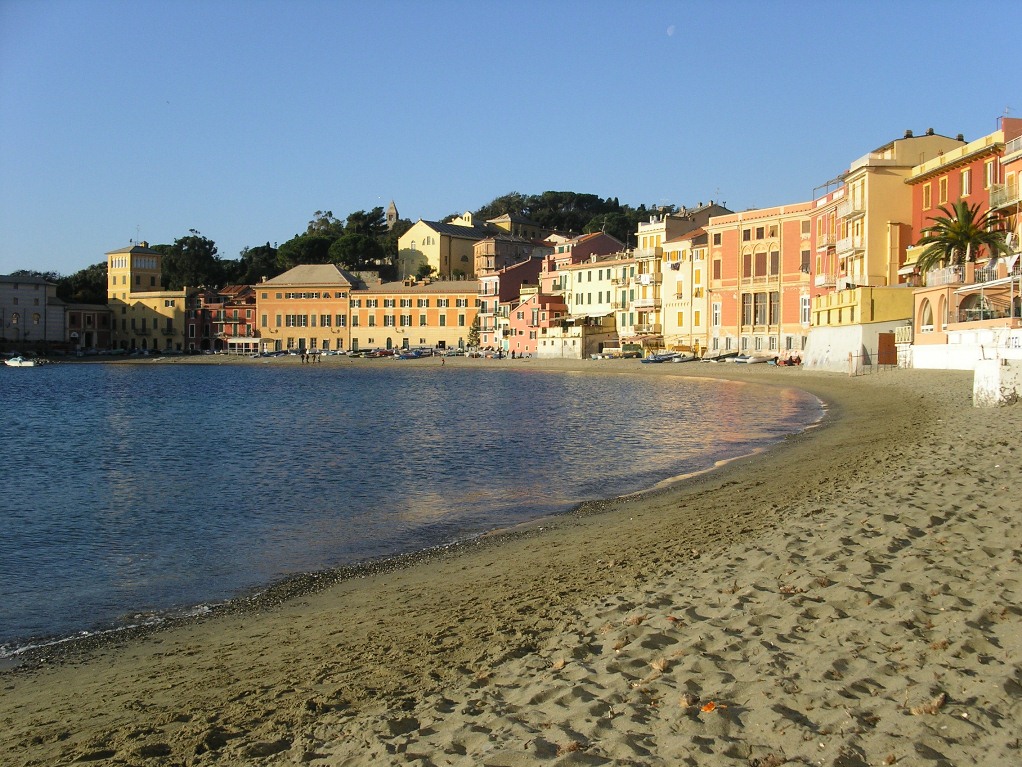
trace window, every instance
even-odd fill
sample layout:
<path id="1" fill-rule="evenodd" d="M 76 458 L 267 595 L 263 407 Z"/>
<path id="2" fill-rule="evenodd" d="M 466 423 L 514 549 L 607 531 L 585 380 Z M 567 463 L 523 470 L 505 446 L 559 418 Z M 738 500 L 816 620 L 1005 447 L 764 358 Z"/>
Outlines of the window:
<path id="1" fill-rule="evenodd" d="M 442 308 L 448 308 L 450 304 L 450 299 L 446 298 L 437 299 L 437 307 Z"/>
<path id="2" fill-rule="evenodd" d="M 801 234 L 804 236 L 809 236 L 811 227 L 811 222 L 809 219 L 801 220 Z"/>
<path id="3" fill-rule="evenodd" d="M 366 308 L 378 308 L 379 299 L 366 299 L 365 306 L 366 304 Z"/>
<path id="4" fill-rule="evenodd" d="M 753 296 L 749 293 L 744 293 L 742 296 L 742 325 L 751 325 L 753 318 Z"/>
<path id="5" fill-rule="evenodd" d="M 395 326 L 395 317 L 392 315 L 385 315 L 383 319 L 384 321 L 383 323 L 385 327 L 391 327 Z"/>
<path id="6" fill-rule="evenodd" d="M 412 324 L 412 317 L 409 313 L 408 315 L 402 314 L 400 317 L 400 323 L 401 327 L 410 327 Z"/>
<path id="7" fill-rule="evenodd" d="M 411 308 L 412 304 L 411 298 L 400 298 L 400 308 Z"/>
<path id="8" fill-rule="evenodd" d="M 375 327 L 376 325 L 376 316 L 374 315 L 370 315 L 369 314 L 367 323 L 368 327 Z"/>
<path id="9" fill-rule="evenodd" d="M 345 315 L 336 315 L 336 327 L 346 327 L 346 319 L 347 319 Z"/>
<path id="10" fill-rule="evenodd" d="M 693 314 L 693 325 L 697 327 L 701 326 L 701 313 L 699 310 L 695 310 Z"/>
<path id="11" fill-rule="evenodd" d="M 807 274 L 810 272 L 810 268 L 811 250 L 805 249 L 800 252 L 801 254 L 800 271 Z"/>
<path id="12" fill-rule="evenodd" d="M 721 318 L 722 304 L 719 302 L 713 302 L 711 309 L 711 323 L 713 327 L 719 327 L 721 324 Z"/>
<path id="13" fill-rule="evenodd" d="M 764 239 L 765 231 L 764 227 L 757 227 L 755 231 L 756 231 L 756 239 L 759 240 Z"/>
<path id="14" fill-rule="evenodd" d="M 383 304 L 384 308 L 395 308 L 395 299 L 391 298 L 383 298 Z"/>
<path id="15" fill-rule="evenodd" d="M 320 326 L 325 327 L 331 327 L 331 315 L 320 315 Z"/>
<path id="16" fill-rule="evenodd" d="M 426 326 L 427 324 L 427 316 L 424 314 L 420 314 L 419 317 L 419 326 Z"/>
<path id="17" fill-rule="evenodd" d="M 775 250 L 770 252 L 769 257 L 769 275 L 777 275 L 779 272 L 779 252 Z"/>
<path id="18" fill-rule="evenodd" d="M 458 317 L 458 325 L 463 327 L 466 323 L 466 316 L 463 314 L 459 314 Z"/>
<path id="19" fill-rule="evenodd" d="M 439 326 L 441 327 L 445 327 L 446 325 L 446 315 L 442 314 L 439 317 Z"/>
<path id="20" fill-rule="evenodd" d="M 712 279 L 717 280 L 721 280 L 721 268 L 722 264 L 721 259 L 714 259 L 712 267 Z"/>
<path id="21" fill-rule="evenodd" d="M 984 188 L 988 190 L 995 181 L 995 169 L 993 160 L 989 160 L 984 165 Z"/>
<path id="22" fill-rule="evenodd" d="M 417 308 L 429 308 L 429 298 L 418 298 L 417 301 Z"/>
<path id="23" fill-rule="evenodd" d="M 767 252 L 762 251 L 755 254 L 755 276 L 765 276 L 767 273 Z"/>
<path id="24" fill-rule="evenodd" d="M 751 229 L 744 229 L 742 232 L 742 241 L 747 242 L 751 240 Z"/>
<path id="25" fill-rule="evenodd" d="M 358 315 L 353 315 L 351 319 L 353 319 L 351 323 L 352 327 L 359 327 L 360 325 L 360 319 Z"/>
<path id="26" fill-rule="evenodd" d="M 961 172 L 961 196 L 964 197 L 971 195 L 971 169 L 966 169 Z"/>
<path id="27" fill-rule="evenodd" d="M 924 210 L 932 207 L 931 192 L 931 185 L 928 183 L 922 187 L 922 206 Z"/>
<path id="28" fill-rule="evenodd" d="M 780 312 L 779 300 L 780 292 L 774 291 L 769 293 L 769 325 L 779 325 L 779 310 Z"/>
<path id="29" fill-rule="evenodd" d="M 938 185 L 939 191 L 939 203 L 944 204 L 948 201 L 948 180 L 946 176 L 939 179 Z"/>
<path id="30" fill-rule="evenodd" d="M 712 244 L 715 246 L 721 246 L 721 233 L 713 233 L 713 240 Z"/>
<path id="31" fill-rule="evenodd" d="M 742 273 L 744 278 L 752 278 L 752 254 L 747 253 L 743 255 L 743 269 Z"/>
<path id="32" fill-rule="evenodd" d="M 261 316 L 261 327 L 268 327 L 268 315 L 264 314 L 262 315 Z"/>

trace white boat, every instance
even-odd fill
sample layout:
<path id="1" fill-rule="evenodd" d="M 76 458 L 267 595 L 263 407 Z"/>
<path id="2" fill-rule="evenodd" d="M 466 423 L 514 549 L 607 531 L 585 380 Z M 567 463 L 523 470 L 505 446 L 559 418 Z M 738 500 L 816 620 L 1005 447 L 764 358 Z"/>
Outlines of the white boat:
<path id="1" fill-rule="evenodd" d="M 17 356 L 3 360 L 7 366 L 16 367 L 32 367 L 37 366 L 38 362 L 34 359 L 27 358 L 20 356 Z"/>

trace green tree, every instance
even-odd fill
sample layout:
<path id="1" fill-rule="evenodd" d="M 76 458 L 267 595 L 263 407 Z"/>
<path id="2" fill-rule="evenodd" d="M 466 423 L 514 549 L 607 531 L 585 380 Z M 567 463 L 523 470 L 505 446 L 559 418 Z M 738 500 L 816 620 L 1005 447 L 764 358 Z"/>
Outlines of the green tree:
<path id="1" fill-rule="evenodd" d="M 384 249 L 381 243 L 374 237 L 370 235 L 351 231 L 340 236 L 329 246 L 329 260 L 345 269 L 356 270 L 375 267 L 384 259 Z"/>
<path id="2" fill-rule="evenodd" d="M 306 233 L 298 235 L 280 245 L 277 251 L 277 265 L 282 270 L 286 270 L 301 264 L 317 264 L 328 263 L 330 259 L 329 251 L 330 247 L 337 238 L 333 236 Z"/>
<path id="3" fill-rule="evenodd" d="M 250 248 L 244 247 L 237 261 L 224 261 L 225 279 L 228 284 L 253 284 L 278 275 L 281 271 L 277 261 L 277 249 L 268 243 Z"/>
<path id="4" fill-rule="evenodd" d="M 922 236 L 916 245 L 924 248 L 916 261 L 917 269 L 923 274 L 934 269 L 947 266 L 957 266 L 979 260 L 986 250 L 992 262 L 1010 252 L 1000 218 L 989 211 L 981 215 L 979 203 L 970 206 L 966 200 L 960 200 L 950 207 L 943 206 L 939 208 L 940 215 L 931 217 L 932 225 L 922 229 Z"/>
<path id="5" fill-rule="evenodd" d="M 467 345 L 471 348 L 478 347 L 479 343 L 480 322 L 477 314 L 470 328 L 467 337 Z"/>
<path id="6" fill-rule="evenodd" d="M 338 237 L 344 230 L 344 223 L 332 215 L 332 211 L 316 211 L 308 224 L 306 233 L 312 235 L 321 235 L 329 237 Z"/>
<path id="7" fill-rule="evenodd" d="M 170 290 L 179 290 L 187 286 L 203 286 L 216 287 L 224 283 L 224 269 L 214 241 L 204 236 L 192 228 L 186 236 L 176 239 L 172 245 L 157 245 L 152 248 L 164 254 L 162 278 L 165 287 Z"/>
<path id="8" fill-rule="evenodd" d="M 383 207 L 376 207 L 369 211 L 360 210 L 353 212 L 347 217 L 344 228 L 344 232 L 364 235 L 375 238 L 382 238 L 386 233 L 386 213 Z"/>
<path id="9" fill-rule="evenodd" d="M 71 303 L 106 304 L 108 299 L 107 292 L 107 262 L 103 261 L 79 271 L 67 277 L 61 277 L 57 279 L 57 296 L 63 300 Z"/>

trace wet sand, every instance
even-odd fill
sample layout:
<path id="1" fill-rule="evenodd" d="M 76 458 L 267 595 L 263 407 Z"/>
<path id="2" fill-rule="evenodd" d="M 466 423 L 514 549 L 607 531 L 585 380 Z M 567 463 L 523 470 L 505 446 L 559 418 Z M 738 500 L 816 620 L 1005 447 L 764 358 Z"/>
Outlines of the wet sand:
<path id="1" fill-rule="evenodd" d="M 585 505 L 572 514 L 344 579 L 309 578 L 222 615 L 39 658 L 40 665 L 0 675 L 4 765 L 101 764 L 525 765 L 536 764 L 748 765 L 1009 764 L 1022 761 L 1022 594 L 1018 481 L 1022 467 L 1017 441 L 1022 409 L 973 409 L 970 373 L 899 370 L 858 378 L 765 366 L 450 359 L 445 363 L 616 370 L 647 375 L 724 377 L 804 388 L 829 404 L 823 424 L 768 451 L 650 493 Z"/>

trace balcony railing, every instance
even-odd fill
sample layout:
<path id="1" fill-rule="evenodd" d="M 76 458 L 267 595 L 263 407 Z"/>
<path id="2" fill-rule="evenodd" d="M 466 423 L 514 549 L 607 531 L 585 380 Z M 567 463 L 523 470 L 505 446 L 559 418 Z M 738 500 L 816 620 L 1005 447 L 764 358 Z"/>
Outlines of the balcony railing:
<path id="1" fill-rule="evenodd" d="M 662 325 L 658 323 L 649 323 L 645 324 L 638 324 L 634 326 L 636 333 L 654 334 L 658 334 L 662 332 Z"/>
<path id="2" fill-rule="evenodd" d="M 816 287 L 833 287 L 836 283 L 836 275 L 831 273 L 818 273 L 815 278 L 814 283 Z"/>
<path id="3" fill-rule="evenodd" d="M 847 199 L 840 201 L 837 207 L 837 217 L 844 218 L 853 217 L 865 213 L 864 207 L 861 201 L 856 201 L 852 199 Z"/>
<path id="4" fill-rule="evenodd" d="M 655 308 L 660 305 L 659 299 L 651 298 L 641 298 L 632 300 L 632 307 L 637 310 L 641 310 Z"/>
<path id="5" fill-rule="evenodd" d="M 926 275 L 926 286 L 931 287 L 959 284 L 962 282 L 962 272 L 961 267 L 953 266 L 928 271 Z"/>
<path id="6" fill-rule="evenodd" d="M 850 253 L 862 249 L 862 238 L 849 236 L 838 240 L 836 246 L 836 251 L 839 256 Z"/>
<path id="7" fill-rule="evenodd" d="M 912 327 L 907 325 L 905 326 L 895 327 L 895 344 L 908 344 L 912 343 L 913 339 Z"/>
<path id="8" fill-rule="evenodd" d="M 1015 204 L 1022 200 L 1022 186 L 1017 182 L 1010 184 L 992 184 L 989 191 L 990 208 L 995 209 Z"/>
<path id="9" fill-rule="evenodd" d="M 837 240 L 836 234 L 829 232 L 817 233 L 817 238 L 816 240 L 818 249 L 824 249 L 836 244 Z"/>

